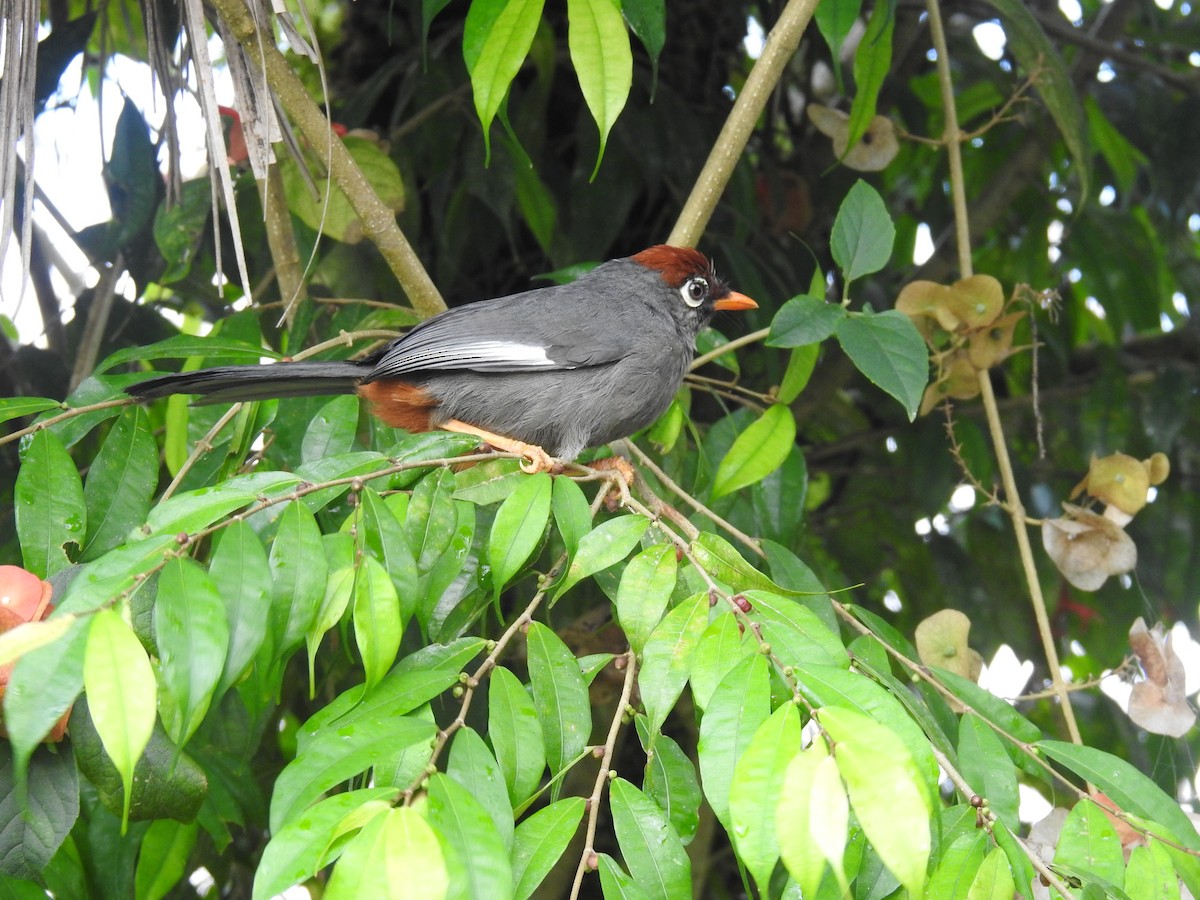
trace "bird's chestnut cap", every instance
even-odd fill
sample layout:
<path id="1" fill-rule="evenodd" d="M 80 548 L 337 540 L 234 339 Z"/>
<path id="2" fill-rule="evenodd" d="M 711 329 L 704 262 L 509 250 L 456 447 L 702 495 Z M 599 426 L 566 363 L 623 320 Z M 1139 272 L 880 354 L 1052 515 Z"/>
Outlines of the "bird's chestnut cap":
<path id="1" fill-rule="evenodd" d="M 704 276 L 719 294 L 713 304 L 713 309 L 721 311 L 737 311 L 755 309 L 759 305 L 751 298 L 738 292 L 730 290 L 716 274 L 714 266 L 703 254 L 693 248 L 664 245 L 653 246 L 636 254 L 631 259 L 646 267 L 658 271 L 665 282 L 678 289 L 689 278 L 696 275 Z"/>

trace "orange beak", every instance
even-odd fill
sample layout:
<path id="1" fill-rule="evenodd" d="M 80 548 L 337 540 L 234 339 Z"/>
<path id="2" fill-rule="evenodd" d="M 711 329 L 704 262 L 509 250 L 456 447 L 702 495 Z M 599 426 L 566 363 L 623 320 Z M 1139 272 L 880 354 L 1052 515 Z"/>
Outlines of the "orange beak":
<path id="1" fill-rule="evenodd" d="M 731 291 L 723 297 L 716 301 L 714 305 L 715 309 L 721 311 L 735 311 L 748 310 L 758 308 L 758 304 L 754 300 L 747 296 L 737 292 Z"/>

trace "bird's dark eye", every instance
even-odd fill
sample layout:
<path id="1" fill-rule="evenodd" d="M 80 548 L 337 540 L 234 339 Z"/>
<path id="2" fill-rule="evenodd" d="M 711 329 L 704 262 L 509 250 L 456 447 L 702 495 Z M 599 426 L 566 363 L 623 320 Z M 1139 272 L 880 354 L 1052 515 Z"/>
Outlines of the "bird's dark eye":
<path id="1" fill-rule="evenodd" d="M 700 276 L 694 276 L 686 281 L 679 292 L 687 305 L 694 308 L 701 305 L 709 292 L 709 285 L 706 279 Z"/>

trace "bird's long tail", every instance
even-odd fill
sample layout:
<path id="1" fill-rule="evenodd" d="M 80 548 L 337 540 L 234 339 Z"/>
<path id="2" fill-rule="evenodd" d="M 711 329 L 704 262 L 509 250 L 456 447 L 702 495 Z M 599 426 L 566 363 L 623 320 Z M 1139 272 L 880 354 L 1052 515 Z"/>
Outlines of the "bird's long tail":
<path id="1" fill-rule="evenodd" d="M 355 393 L 359 381 L 370 372 L 372 366 L 346 361 L 303 361 L 261 365 L 227 366 L 155 377 L 125 388 L 126 392 L 143 401 L 176 394 L 201 394 L 196 403 L 234 402 L 281 398 Z"/>

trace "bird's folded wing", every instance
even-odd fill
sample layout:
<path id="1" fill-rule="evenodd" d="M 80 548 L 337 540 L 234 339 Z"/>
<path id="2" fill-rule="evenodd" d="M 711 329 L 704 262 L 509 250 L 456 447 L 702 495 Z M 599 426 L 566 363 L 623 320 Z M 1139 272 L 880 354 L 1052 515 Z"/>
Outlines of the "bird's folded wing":
<path id="1" fill-rule="evenodd" d="M 594 318 L 583 322 L 566 323 L 529 315 L 529 311 L 509 308 L 481 309 L 487 303 L 458 308 L 421 325 L 394 343 L 385 351 L 368 377 L 368 381 L 431 370 L 467 370 L 481 372 L 527 372 L 581 368 L 614 362 L 628 355 L 632 349 L 632 335 L 606 332 L 604 320 Z"/>

